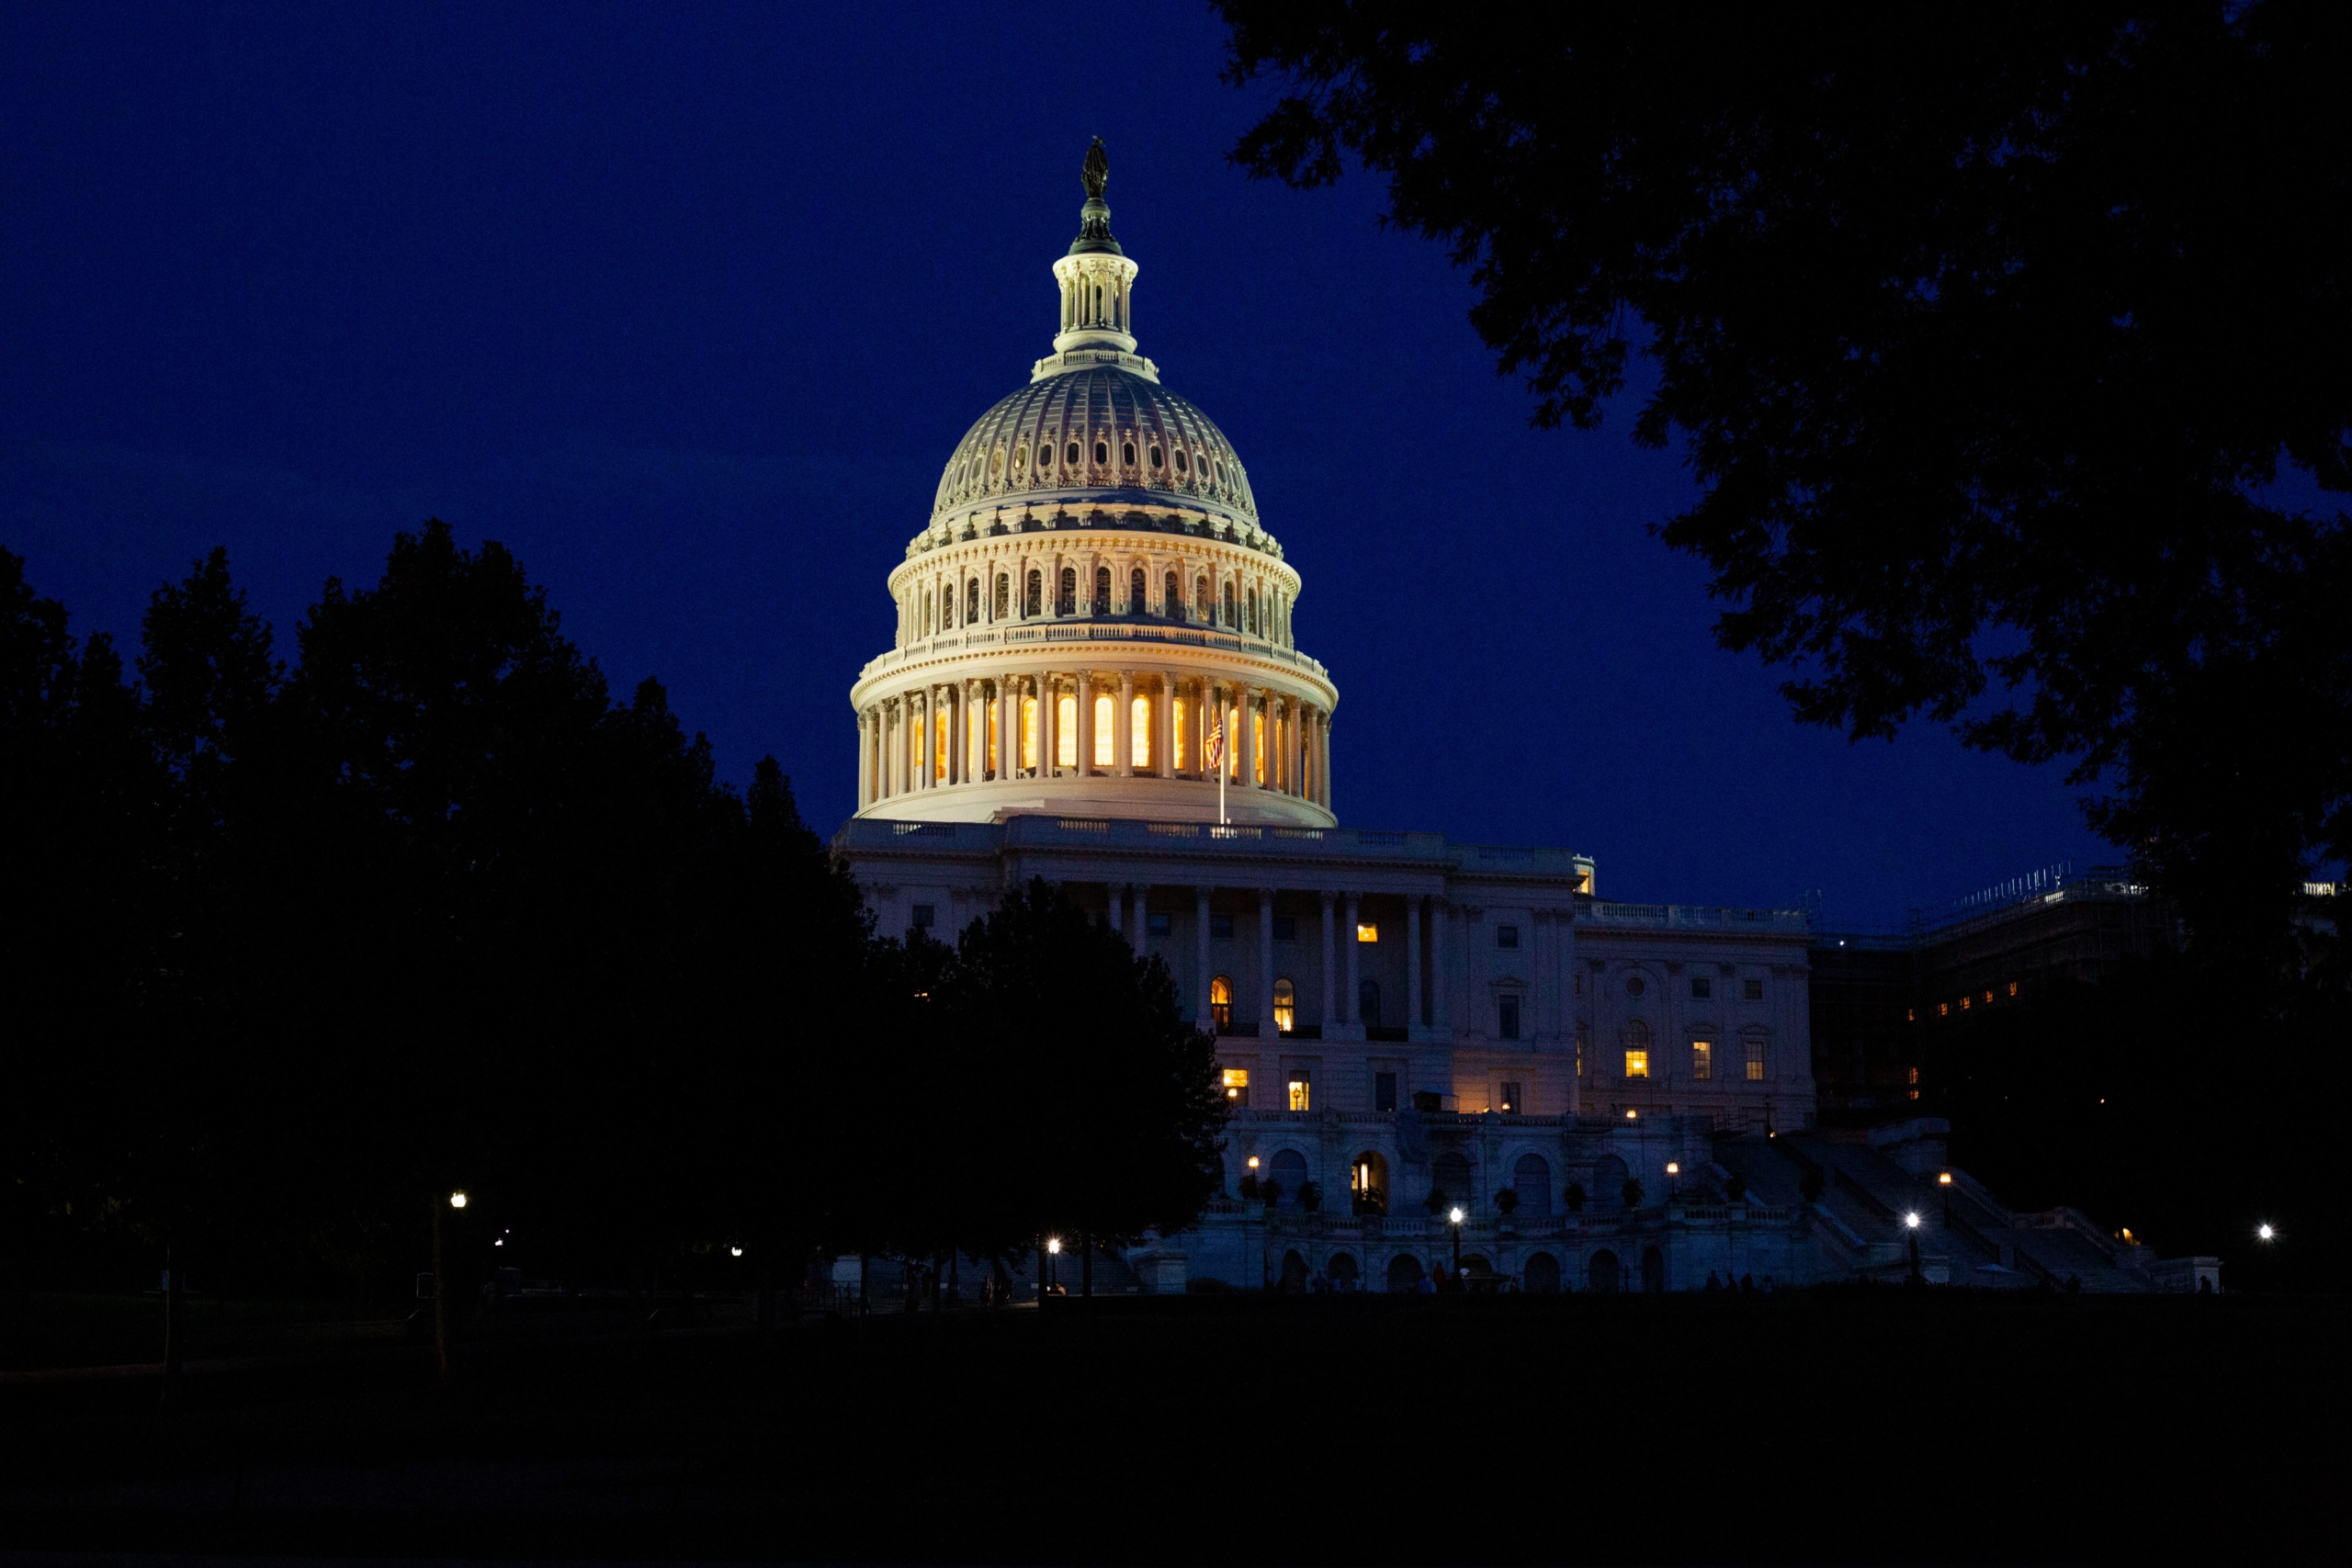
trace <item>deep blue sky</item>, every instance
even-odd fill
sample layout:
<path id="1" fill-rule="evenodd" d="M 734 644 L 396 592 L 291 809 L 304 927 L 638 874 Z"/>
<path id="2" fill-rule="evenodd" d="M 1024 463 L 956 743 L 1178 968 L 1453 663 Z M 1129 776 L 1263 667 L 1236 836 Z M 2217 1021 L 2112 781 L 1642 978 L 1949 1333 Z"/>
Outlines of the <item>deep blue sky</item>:
<path id="1" fill-rule="evenodd" d="M 1224 155 L 1269 96 L 1219 84 L 1220 32 L 1204 7 L 1093 3 L 1017 7 L 14 6 L 0 23 L 0 538 L 87 629 L 133 636 L 147 594 L 217 542 L 290 652 L 293 626 L 329 573 L 372 582 L 394 532 L 431 515 L 514 547 L 619 690 L 652 672 L 739 781 L 763 751 L 781 758 L 811 819 L 829 828 L 851 808 L 855 745 L 847 686 L 892 633 L 885 584 L 959 434 L 1046 350 L 1055 311 L 1049 265 L 1075 231 L 1087 138 L 1107 141 L 1115 232 L 1142 266 L 1135 312 L 1142 348 L 1237 444 L 1269 525 L 1306 580 L 1297 635 L 1339 681 L 1334 802 L 1344 822 L 1589 851 L 1609 897 L 1677 902 L 1781 903 L 1822 888 L 1833 919 L 1870 923 L 2059 858 L 2102 859 L 2058 774 L 1969 754 L 1931 727 L 1861 748 L 1791 722 L 1770 671 L 1713 648 L 1702 574 L 1645 533 L 1690 494 L 1677 457 L 1633 449 L 1623 406 L 1596 434 L 1541 433 L 1466 324 L 1469 288 L 1434 246 L 1378 230 L 1379 186 L 1360 175 L 1309 196 L 1244 179 Z"/>

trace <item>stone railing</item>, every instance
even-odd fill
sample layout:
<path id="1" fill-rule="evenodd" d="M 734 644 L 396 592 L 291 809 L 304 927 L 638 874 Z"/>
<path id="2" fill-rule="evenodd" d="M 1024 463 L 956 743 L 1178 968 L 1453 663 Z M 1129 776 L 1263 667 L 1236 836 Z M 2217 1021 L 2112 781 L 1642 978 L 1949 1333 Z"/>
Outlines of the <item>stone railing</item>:
<path id="1" fill-rule="evenodd" d="M 1577 923 L 1601 927 L 1730 931 L 1738 932 L 1769 931 L 1805 934 L 1811 930 L 1805 914 L 1800 910 L 1612 903 L 1597 900 L 1578 909 Z"/>
<path id="2" fill-rule="evenodd" d="M 1266 638 L 1204 625 L 1152 618 L 1117 619 L 1036 617 L 934 636 L 877 656 L 860 670 L 861 682 L 904 664 L 979 651 L 1025 652 L 1063 642 L 1116 643 L 1127 642 L 1212 649 L 1284 663 L 1328 684 L 1329 672 L 1317 659 Z"/>

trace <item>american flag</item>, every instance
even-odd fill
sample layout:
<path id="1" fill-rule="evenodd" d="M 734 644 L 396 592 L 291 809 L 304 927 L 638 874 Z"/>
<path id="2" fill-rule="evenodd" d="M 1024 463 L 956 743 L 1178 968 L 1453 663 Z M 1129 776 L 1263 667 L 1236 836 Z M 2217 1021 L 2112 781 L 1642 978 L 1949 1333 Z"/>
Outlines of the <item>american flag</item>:
<path id="1" fill-rule="evenodd" d="M 1204 744 L 1206 771 L 1214 774 L 1219 771 L 1224 759 L 1224 730 L 1221 717 L 1213 722 Z"/>

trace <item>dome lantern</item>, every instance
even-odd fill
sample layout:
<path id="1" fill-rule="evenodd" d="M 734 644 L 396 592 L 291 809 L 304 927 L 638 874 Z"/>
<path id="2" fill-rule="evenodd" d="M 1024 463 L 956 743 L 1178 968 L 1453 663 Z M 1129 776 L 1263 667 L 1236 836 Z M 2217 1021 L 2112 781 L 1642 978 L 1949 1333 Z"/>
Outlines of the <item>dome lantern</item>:
<path id="1" fill-rule="evenodd" d="M 1038 362 L 1032 375 L 1036 379 L 1083 367 L 1111 363 L 1157 381 L 1156 366 L 1136 355 L 1131 322 L 1132 288 L 1140 267 L 1125 255 L 1109 227 L 1110 210 L 1102 197 L 1108 176 L 1108 156 L 1099 137 L 1093 140 L 1080 174 L 1089 197 L 1081 209 L 1081 231 L 1052 269 L 1059 288 L 1060 310 L 1053 356 Z"/>

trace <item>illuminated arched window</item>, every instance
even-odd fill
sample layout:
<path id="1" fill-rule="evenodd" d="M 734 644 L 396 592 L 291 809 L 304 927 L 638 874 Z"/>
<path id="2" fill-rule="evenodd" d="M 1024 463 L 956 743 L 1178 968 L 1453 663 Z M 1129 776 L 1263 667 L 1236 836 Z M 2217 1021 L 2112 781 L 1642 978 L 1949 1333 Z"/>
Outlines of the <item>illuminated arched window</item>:
<path id="1" fill-rule="evenodd" d="M 1255 782 L 1262 787 L 1268 784 L 1269 748 L 1267 742 L 1267 713 L 1254 705 L 1249 721 L 1252 727 L 1254 745 Z"/>
<path id="2" fill-rule="evenodd" d="M 1077 765 L 1077 707 L 1075 695 L 1064 694 L 1058 698 L 1057 714 L 1056 762 L 1059 767 L 1073 768 Z"/>
<path id="3" fill-rule="evenodd" d="M 1182 600 L 1180 577 L 1176 571 L 1166 572 L 1164 585 L 1163 615 L 1171 619 L 1181 617 Z"/>
<path id="4" fill-rule="evenodd" d="M 1650 1033 L 1645 1022 L 1637 1019 L 1628 1021 L 1625 1032 L 1625 1077 L 1630 1078 L 1646 1078 L 1649 1075 L 1649 1055 Z"/>
<path id="5" fill-rule="evenodd" d="M 999 573 L 996 578 L 993 598 L 993 617 L 999 620 L 1006 619 L 1009 615 L 1010 579 L 1008 574 Z"/>
<path id="6" fill-rule="evenodd" d="M 1067 616 L 1077 613 L 1077 574 L 1074 568 L 1065 567 L 1060 571 L 1056 615 Z"/>
<path id="7" fill-rule="evenodd" d="M 1206 622 L 1211 616 L 1211 595 L 1208 577 L 1202 575 L 1196 579 L 1195 591 L 1193 608 L 1194 619 Z"/>
<path id="8" fill-rule="evenodd" d="M 979 599 L 981 583 L 978 578 L 974 577 L 967 582 L 964 621 L 967 626 L 979 620 Z"/>
<path id="9" fill-rule="evenodd" d="M 1222 591 L 1223 609 L 1223 623 L 1228 629 L 1238 626 L 1236 589 L 1233 582 L 1228 581 L 1224 583 Z"/>
<path id="10" fill-rule="evenodd" d="M 1232 1021 L 1233 990 L 1229 977 L 1216 975 L 1212 980 L 1210 989 L 1210 1002 L 1214 1031 L 1219 1034 L 1230 1033 Z"/>
<path id="11" fill-rule="evenodd" d="M 1151 766 L 1151 699 L 1138 694 L 1132 700 L 1130 711 L 1131 743 L 1130 751 L 1130 766 L 1140 771 Z"/>
<path id="12" fill-rule="evenodd" d="M 1034 770 L 1038 767 L 1039 741 L 1038 732 L 1039 706 L 1037 699 L 1032 695 L 1021 698 L 1021 720 L 1020 767 Z"/>
<path id="13" fill-rule="evenodd" d="M 1114 720 L 1114 700 L 1105 693 L 1094 697 L 1092 712 L 1092 755 L 1091 761 L 1092 766 L 1108 769 L 1115 765 Z"/>
<path id="14" fill-rule="evenodd" d="M 1132 615 L 1139 615 L 1145 613 L 1148 602 L 1147 573 L 1139 567 L 1130 572 L 1130 594 L 1126 613 Z"/>
<path id="15" fill-rule="evenodd" d="M 1188 743 L 1188 705 L 1182 697 L 1171 695 L 1169 699 L 1171 708 L 1174 752 L 1171 761 L 1172 771 L 1181 772 L 1187 767 Z"/>
<path id="16" fill-rule="evenodd" d="M 1245 600 L 1246 630 L 1253 636 L 1259 632 L 1259 595 L 1254 588 L 1248 591 Z"/>
<path id="17" fill-rule="evenodd" d="M 1274 1022 L 1280 1033 L 1286 1036 L 1294 1032 L 1295 1019 L 1295 989 L 1294 982 L 1288 976 L 1275 980 L 1272 992 Z"/>
<path id="18" fill-rule="evenodd" d="M 1097 616 L 1111 613 L 1112 576 L 1108 568 L 1098 568 L 1094 573 L 1093 598 L 1090 612 Z"/>
<path id="19" fill-rule="evenodd" d="M 1023 615 L 1035 616 L 1042 613 L 1042 573 L 1036 570 L 1030 570 L 1026 577 Z"/>
<path id="20" fill-rule="evenodd" d="M 947 779 L 951 729 L 947 705 L 942 703 L 934 705 L 933 718 L 933 737 L 932 750 L 933 774 L 934 783 L 944 783 Z"/>
<path id="21" fill-rule="evenodd" d="M 923 607 L 922 622 L 922 635 L 927 637 L 931 635 L 934 627 L 935 604 L 933 592 L 926 591 L 923 595 Z"/>

